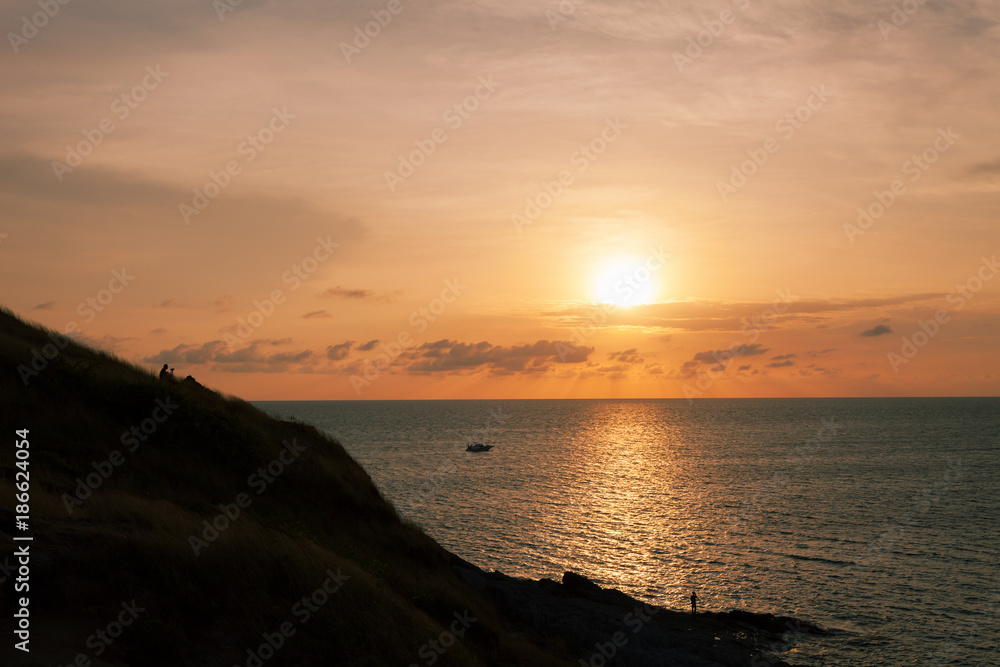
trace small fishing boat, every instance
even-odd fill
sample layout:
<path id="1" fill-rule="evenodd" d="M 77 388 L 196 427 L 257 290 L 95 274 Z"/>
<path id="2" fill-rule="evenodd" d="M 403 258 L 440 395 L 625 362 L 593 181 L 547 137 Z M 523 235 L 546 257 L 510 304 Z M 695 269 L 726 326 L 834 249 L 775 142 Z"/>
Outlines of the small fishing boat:
<path id="1" fill-rule="evenodd" d="M 480 443 L 472 443 L 467 446 L 466 451 L 469 452 L 487 452 L 492 449 L 494 445 L 488 445 Z"/>

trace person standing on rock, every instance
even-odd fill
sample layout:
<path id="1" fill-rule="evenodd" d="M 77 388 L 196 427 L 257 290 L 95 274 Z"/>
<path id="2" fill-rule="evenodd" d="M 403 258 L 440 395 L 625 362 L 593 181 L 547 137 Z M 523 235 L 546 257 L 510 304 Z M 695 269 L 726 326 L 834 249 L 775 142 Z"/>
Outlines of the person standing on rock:
<path id="1" fill-rule="evenodd" d="M 695 591 L 692 591 L 690 598 L 692 615 L 697 614 L 697 596 Z"/>

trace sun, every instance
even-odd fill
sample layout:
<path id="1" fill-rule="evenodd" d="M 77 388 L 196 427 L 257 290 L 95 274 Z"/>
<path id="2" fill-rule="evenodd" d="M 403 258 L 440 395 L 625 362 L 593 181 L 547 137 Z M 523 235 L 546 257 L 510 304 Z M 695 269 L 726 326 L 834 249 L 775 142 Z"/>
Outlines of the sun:
<path id="1" fill-rule="evenodd" d="M 657 295 L 657 284 L 656 271 L 659 267 L 654 263 L 639 257 L 620 257 L 603 262 L 596 272 L 593 287 L 594 298 L 599 303 L 612 304 L 619 307 L 628 307 L 653 303 Z"/>

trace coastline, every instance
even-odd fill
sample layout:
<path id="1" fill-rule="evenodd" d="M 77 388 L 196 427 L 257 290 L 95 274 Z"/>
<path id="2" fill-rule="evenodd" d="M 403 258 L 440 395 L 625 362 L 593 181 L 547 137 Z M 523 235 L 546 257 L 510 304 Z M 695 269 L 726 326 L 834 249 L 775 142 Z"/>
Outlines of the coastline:
<path id="1" fill-rule="evenodd" d="M 15 595 L 13 575 L 0 582 L 6 623 L 13 619 L 13 600 L 30 609 L 30 650 L 0 656 L 9 665 L 63 664 L 224 667 L 343 665 L 542 666 L 593 665 L 752 665 L 768 644 L 780 640 L 790 622 L 798 630 L 824 632 L 790 619 L 733 612 L 695 616 L 645 605 L 619 591 L 601 588 L 583 577 L 568 572 L 561 582 L 524 580 L 486 571 L 457 557 L 398 514 L 357 461 L 337 442 L 306 423 L 276 419 L 236 397 L 224 396 L 193 381 L 168 382 L 108 354 L 65 340 L 56 358 L 23 386 L 12 380 L 0 388 L 31 459 L 30 506 L 20 539 L 31 539 L 30 588 Z M 0 310 L 0 366 L 10 380 L 54 334 Z M 14 508 L 4 504 L 0 564 L 9 569 L 15 561 Z M 16 458 L 0 460 L 0 478 L 11 490 Z"/>
<path id="2" fill-rule="evenodd" d="M 690 613 L 646 604 L 616 589 L 601 587 L 578 573 L 565 572 L 560 583 L 550 579 L 533 580 L 508 576 L 500 572 L 488 572 L 452 553 L 451 567 L 471 587 L 490 601 L 515 631 L 526 633 L 536 642 L 567 641 L 578 665 L 634 667 L 717 667 L 796 667 L 779 656 L 791 646 L 796 634 L 831 636 L 834 632 L 799 619 L 741 611 Z"/>

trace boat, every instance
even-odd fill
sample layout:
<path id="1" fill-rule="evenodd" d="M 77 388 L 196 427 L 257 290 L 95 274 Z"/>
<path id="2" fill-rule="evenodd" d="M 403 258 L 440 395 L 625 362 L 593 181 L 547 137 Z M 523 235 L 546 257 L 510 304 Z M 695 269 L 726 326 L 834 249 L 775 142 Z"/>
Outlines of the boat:
<path id="1" fill-rule="evenodd" d="M 487 452 L 495 446 L 493 445 L 488 445 L 480 443 L 472 443 L 467 446 L 465 451 L 470 452 Z"/>

